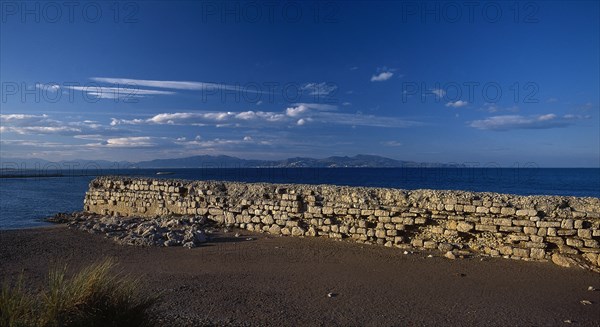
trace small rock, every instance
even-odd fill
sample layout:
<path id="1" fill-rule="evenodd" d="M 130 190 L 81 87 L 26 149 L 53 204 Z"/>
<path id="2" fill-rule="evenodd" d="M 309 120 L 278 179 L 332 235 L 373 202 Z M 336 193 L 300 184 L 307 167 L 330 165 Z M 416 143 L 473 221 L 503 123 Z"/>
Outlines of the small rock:
<path id="1" fill-rule="evenodd" d="M 596 290 L 593 286 L 589 286 L 587 290 L 590 291 L 595 291 Z"/>
<path id="2" fill-rule="evenodd" d="M 337 296 L 337 294 L 330 292 L 326 295 L 330 298 Z"/>
<path id="3" fill-rule="evenodd" d="M 447 251 L 449 252 L 446 252 L 444 256 L 449 259 L 453 260 L 457 258 L 456 257 L 451 251 Z"/>
<path id="4" fill-rule="evenodd" d="M 427 258 L 432 258 L 434 256 L 430 254 L 430 255 L 427 256 Z"/>
<path id="5" fill-rule="evenodd" d="M 241 236 L 241 234 L 239 233 L 237 233 L 234 235 L 236 238 Z"/>
<path id="6" fill-rule="evenodd" d="M 572 322 L 571 320 L 565 320 L 562 322 L 569 324 L 573 323 Z"/>
<path id="7" fill-rule="evenodd" d="M 404 251 L 403 254 L 406 255 L 409 253 L 408 251 Z"/>
<path id="8" fill-rule="evenodd" d="M 591 301 L 587 300 L 581 300 L 580 303 L 584 305 L 591 305 L 592 303 Z"/>
<path id="9" fill-rule="evenodd" d="M 183 244 L 183 247 L 191 249 L 191 248 L 195 248 L 196 246 L 196 244 L 195 243 L 190 241 L 191 242 L 187 242 Z"/>
<path id="10" fill-rule="evenodd" d="M 443 252 L 448 252 L 452 250 L 453 248 L 452 244 L 448 243 L 440 243 L 438 247 L 439 250 Z"/>
<path id="11" fill-rule="evenodd" d="M 252 237 L 248 237 L 247 239 L 246 237 L 246 241 L 251 241 L 254 239 Z"/>

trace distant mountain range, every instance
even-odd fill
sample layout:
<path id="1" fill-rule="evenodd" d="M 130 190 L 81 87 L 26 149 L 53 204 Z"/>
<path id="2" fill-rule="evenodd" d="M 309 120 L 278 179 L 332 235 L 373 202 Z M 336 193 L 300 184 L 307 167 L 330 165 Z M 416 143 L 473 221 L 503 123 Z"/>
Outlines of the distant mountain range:
<path id="1" fill-rule="evenodd" d="M 344 156 L 334 156 L 320 159 L 303 157 L 298 157 L 279 160 L 261 160 L 243 159 L 235 157 L 222 155 L 217 156 L 204 155 L 183 158 L 159 159 L 148 161 L 134 162 L 122 161 L 114 162 L 103 160 L 63 160 L 56 162 L 40 159 L 28 159 L 6 158 L 0 159 L 2 170 L 21 169 L 52 169 L 56 166 L 64 169 L 72 167 L 76 169 L 97 167 L 105 169 L 112 168 L 226 168 L 265 168 L 269 167 L 286 168 L 356 168 L 360 167 L 369 168 L 427 167 L 456 167 L 456 165 L 451 165 L 435 163 L 426 163 L 410 161 L 402 161 L 374 155 L 357 155 L 352 157 Z"/>

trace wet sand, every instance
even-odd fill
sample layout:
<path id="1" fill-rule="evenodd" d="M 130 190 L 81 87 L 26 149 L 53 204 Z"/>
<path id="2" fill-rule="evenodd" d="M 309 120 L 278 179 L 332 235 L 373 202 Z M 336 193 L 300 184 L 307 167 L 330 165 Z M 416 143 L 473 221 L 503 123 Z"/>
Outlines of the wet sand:
<path id="1" fill-rule="evenodd" d="M 475 257 L 466 259 L 448 260 L 435 251 L 430 259 L 426 251 L 406 255 L 399 249 L 314 238 L 274 237 L 242 231 L 243 237 L 236 238 L 233 233 L 223 233 L 213 242 L 194 249 L 122 246 L 102 237 L 60 226 L 0 232 L 0 279 L 16 278 L 22 270 L 33 288 L 44 284 L 49 267 L 58 263 L 67 263 L 74 268 L 108 257 L 114 257 L 125 272 L 142 277 L 148 292 L 164 292 L 161 302 L 153 309 L 161 317 L 161 325 L 172 326 L 208 324 L 252 326 L 258 325 L 287 326 L 329 326 L 333 325 L 354 326 L 420 325 L 427 326 L 453 325 L 458 326 L 600 326 L 600 291 L 588 291 L 588 285 L 600 289 L 600 274 L 582 270 L 562 268 L 551 263 L 529 262 Z M 580 300 L 590 300 L 592 305 L 582 305 Z"/>

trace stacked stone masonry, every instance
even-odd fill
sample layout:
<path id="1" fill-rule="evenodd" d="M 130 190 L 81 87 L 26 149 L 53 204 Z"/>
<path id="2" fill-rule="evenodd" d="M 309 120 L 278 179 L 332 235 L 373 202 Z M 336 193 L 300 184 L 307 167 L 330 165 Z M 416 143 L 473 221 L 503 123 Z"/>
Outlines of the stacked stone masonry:
<path id="1" fill-rule="evenodd" d="M 295 236 L 317 236 L 404 248 L 438 249 L 458 253 L 474 253 L 528 260 L 549 260 L 554 253 L 581 256 L 594 266 L 600 266 L 600 198 L 588 198 L 553 196 L 522 196 L 503 194 L 456 191 L 416 190 L 411 191 L 395 189 L 317 185 L 250 183 L 109 177 L 101 177 L 92 181 L 84 201 L 84 210 L 92 213 L 136 217 L 179 216 L 203 216 L 220 223 L 248 230 Z"/>

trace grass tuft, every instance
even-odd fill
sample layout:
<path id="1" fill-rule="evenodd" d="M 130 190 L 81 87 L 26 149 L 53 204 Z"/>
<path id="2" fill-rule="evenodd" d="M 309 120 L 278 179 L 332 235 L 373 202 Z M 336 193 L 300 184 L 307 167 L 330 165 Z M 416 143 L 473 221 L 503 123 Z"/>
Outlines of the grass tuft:
<path id="1" fill-rule="evenodd" d="M 114 273 L 115 263 L 111 258 L 84 268 L 69 279 L 67 276 L 67 267 L 50 269 L 47 288 L 42 290 L 37 294 L 30 294 L 23 289 L 23 278 L 22 274 L 14 285 L 4 284 L 0 297 L 0 326 L 12 327 L 17 326 L 120 326 L 149 326 L 154 324 L 148 309 L 159 300 L 157 296 L 143 295 L 140 291 L 141 281 L 119 273 Z"/>

